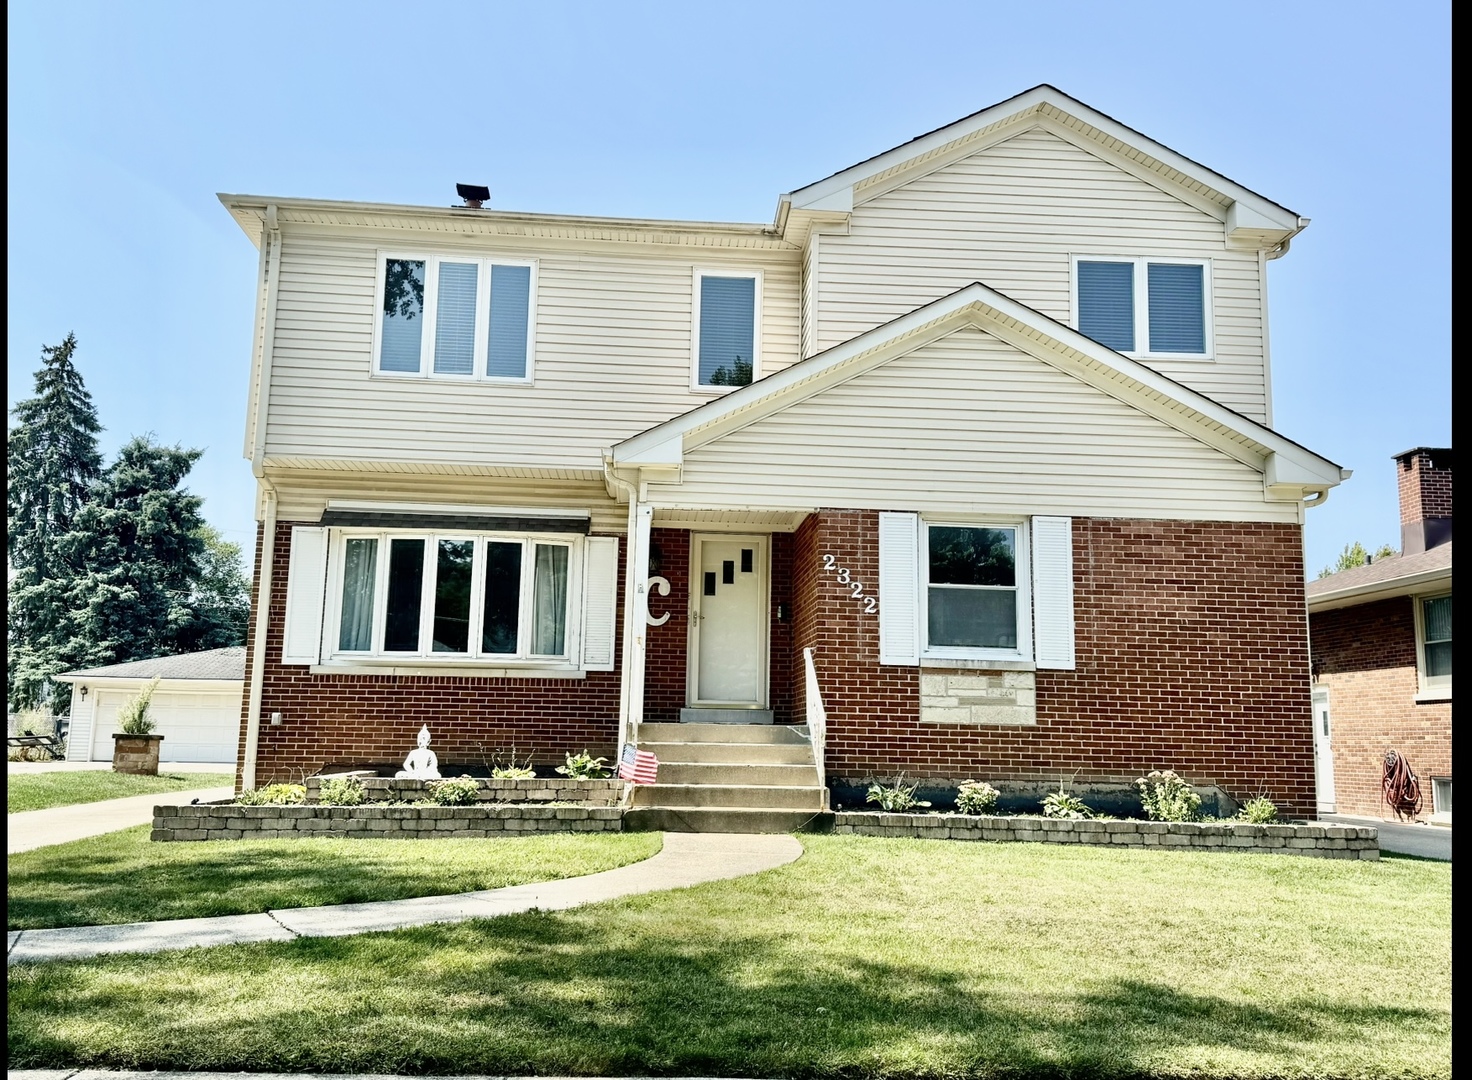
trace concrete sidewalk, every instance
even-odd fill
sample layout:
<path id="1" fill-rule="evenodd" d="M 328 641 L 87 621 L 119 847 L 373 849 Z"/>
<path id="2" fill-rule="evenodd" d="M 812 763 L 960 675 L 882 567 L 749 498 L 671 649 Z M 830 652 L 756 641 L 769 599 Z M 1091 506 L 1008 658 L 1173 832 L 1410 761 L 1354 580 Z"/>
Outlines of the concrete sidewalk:
<path id="1" fill-rule="evenodd" d="M 661 851 L 647 860 L 596 874 L 562 880 L 453 895 L 380 902 L 278 910 L 259 914 L 116 925 L 8 932 L 8 964 L 82 958 L 111 953 L 152 952 L 202 946 L 263 941 L 287 941 L 300 937 L 329 937 L 505 915 L 533 910 L 559 910 L 640 893 L 668 890 L 760 872 L 794 862 L 804 851 L 796 837 L 785 835 L 665 833 Z"/>
<path id="2" fill-rule="evenodd" d="M 1452 861 L 1452 828 L 1448 826 L 1390 821 L 1374 818 L 1332 814 L 1320 815 L 1321 820 L 1351 825 L 1371 825 L 1378 829 L 1380 851 L 1446 861 Z"/>
<path id="3" fill-rule="evenodd" d="M 99 771 L 112 771 L 111 761 L 87 761 L 48 760 L 44 761 L 7 761 L 7 775 L 58 772 Z M 187 762 L 177 762 L 165 761 L 160 764 L 160 773 L 200 773 L 233 774 L 236 768 L 233 763 Z"/>
<path id="4" fill-rule="evenodd" d="M 189 803 L 195 799 L 205 802 L 230 798 L 234 791 L 230 786 L 177 792 L 164 792 L 16 813 L 7 815 L 7 853 L 12 854 L 116 831 L 137 825 L 151 823 L 155 805 Z"/>

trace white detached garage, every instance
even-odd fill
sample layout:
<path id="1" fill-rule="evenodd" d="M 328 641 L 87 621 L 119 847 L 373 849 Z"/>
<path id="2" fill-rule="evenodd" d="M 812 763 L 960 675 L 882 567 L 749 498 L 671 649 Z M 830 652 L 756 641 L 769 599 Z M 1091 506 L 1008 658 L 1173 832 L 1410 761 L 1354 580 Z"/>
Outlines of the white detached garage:
<path id="1" fill-rule="evenodd" d="M 160 657 L 56 675 L 57 681 L 74 684 L 66 759 L 81 761 L 113 759 L 113 734 L 119 730 L 117 718 L 120 707 L 156 677 L 160 680 L 152 698 L 149 714 L 156 723 L 155 733 L 164 736 L 160 749 L 161 762 L 236 763 L 242 705 L 245 659 L 245 647 L 231 647 L 188 654 Z"/>

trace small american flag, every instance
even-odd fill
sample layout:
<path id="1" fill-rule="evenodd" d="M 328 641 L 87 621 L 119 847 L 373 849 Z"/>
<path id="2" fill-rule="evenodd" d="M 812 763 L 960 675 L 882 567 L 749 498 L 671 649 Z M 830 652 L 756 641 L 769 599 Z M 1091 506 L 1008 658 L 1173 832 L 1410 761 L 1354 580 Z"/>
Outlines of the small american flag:
<path id="1" fill-rule="evenodd" d="M 655 753 L 638 751 L 633 743 L 625 745 L 618 770 L 619 778 L 638 784 L 654 784 L 656 780 L 658 761 Z"/>

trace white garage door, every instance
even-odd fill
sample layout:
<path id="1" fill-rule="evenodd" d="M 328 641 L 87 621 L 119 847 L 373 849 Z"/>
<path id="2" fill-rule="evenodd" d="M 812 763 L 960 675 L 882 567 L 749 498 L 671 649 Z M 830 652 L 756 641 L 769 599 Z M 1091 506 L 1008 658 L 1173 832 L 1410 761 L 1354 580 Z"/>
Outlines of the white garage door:
<path id="1" fill-rule="evenodd" d="M 205 762 L 234 764 L 236 760 L 242 696 L 240 691 L 201 693 L 160 689 L 152 697 L 148 715 L 156 722 L 154 732 L 164 736 L 160 751 L 161 762 Z M 93 743 L 93 760 L 111 760 L 113 751 L 112 734 L 118 731 L 117 715 L 120 708 L 132 695 L 124 692 L 104 691 L 99 693 Z"/>

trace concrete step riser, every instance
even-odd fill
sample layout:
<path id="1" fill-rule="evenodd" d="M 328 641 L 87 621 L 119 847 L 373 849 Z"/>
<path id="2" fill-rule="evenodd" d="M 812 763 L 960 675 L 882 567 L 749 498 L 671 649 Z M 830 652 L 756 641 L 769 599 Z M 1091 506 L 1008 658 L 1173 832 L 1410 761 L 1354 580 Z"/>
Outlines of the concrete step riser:
<path id="1" fill-rule="evenodd" d="M 772 744 L 807 744 L 806 728 L 782 724 L 758 725 L 684 723 L 646 723 L 639 725 L 638 738 L 641 745 L 646 742 L 696 743 L 701 742 Z"/>
<path id="2" fill-rule="evenodd" d="M 763 834 L 786 833 L 797 831 L 822 832 L 832 831 L 833 814 L 801 811 L 734 809 L 645 808 L 629 810 L 622 821 L 625 831 L 653 831 Z"/>
<path id="3" fill-rule="evenodd" d="M 662 769 L 666 763 L 776 765 L 812 765 L 814 759 L 809 745 L 776 745 L 745 743 L 730 744 L 710 743 L 641 742 L 639 748 L 654 753 L 659 760 Z"/>
<path id="4" fill-rule="evenodd" d="M 643 807 L 729 807 L 750 809 L 821 810 L 824 804 L 822 788 L 806 787 L 724 786 L 708 785 L 672 785 L 661 783 L 651 786 L 639 786 L 634 789 L 632 805 Z"/>
<path id="5" fill-rule="evenodd" d="M 818 787 L 817 769 L 811 764 L 793 764 L 775 765 L 740 763 L 668 763 L 661 761 L 658 772 L 659 784 L 694 785 L 754 785 L 788 787 Z"/>

